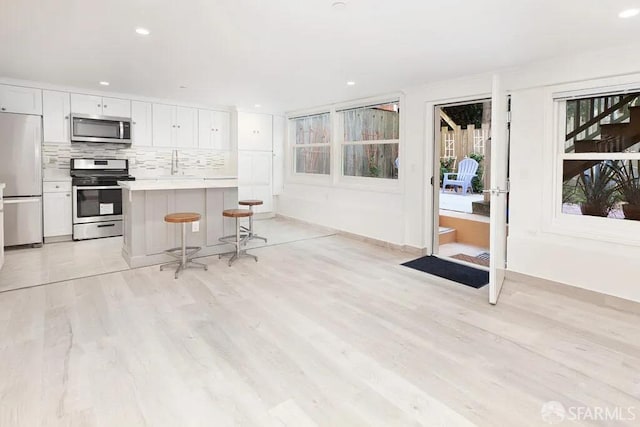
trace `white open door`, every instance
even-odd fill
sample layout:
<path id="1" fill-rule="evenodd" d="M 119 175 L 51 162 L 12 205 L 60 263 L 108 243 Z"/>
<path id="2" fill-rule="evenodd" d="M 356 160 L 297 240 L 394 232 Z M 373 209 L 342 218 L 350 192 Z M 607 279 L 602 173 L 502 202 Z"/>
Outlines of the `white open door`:
<path id="1" fill-rule="evenodd" d="M 509 105 L 507 96 L 502 87 L 500 77 L 496 74 L 493 78 L 492 99 L 491 155 L 491 168 L 490 179 L 491 183 L 490 194 L 490 264 L 489 301 L 492 305 L 497 303 L 504 280 L 506 264 L 507 232 L 507 209 L 509 185 L 508 181 L 509 147 L 508 114 Z"/>

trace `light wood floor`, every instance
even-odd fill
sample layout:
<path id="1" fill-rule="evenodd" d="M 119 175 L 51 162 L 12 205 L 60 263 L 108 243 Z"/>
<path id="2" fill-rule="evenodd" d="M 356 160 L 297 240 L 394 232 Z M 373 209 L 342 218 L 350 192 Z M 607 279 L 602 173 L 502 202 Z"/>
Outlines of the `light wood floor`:
<path id="1" fill-rule="evenodd" d="M 0 291 L 22 288 L 130 269 L 122 255 L 122 237 L 109 238 L 44 244 L 41 248 L 11 249 L 6 251 L 5 263 L 0 272 Z M 259 247 L 267 245 L 274 245 L 330 235 L 334 233 L 320 227 L 310 226 L 280 218 L 255 220 L 255 229 L 260 235 L 268 238 L 268 243 L 258 240 L 249 241 L 249 247 Z"/>
<path id="2" fill-rule="evenodd" d="M 327 236 L 252 250 L 261 261 L 241 260 L 230 269 L 222 259 L 206 258 L 210 271 L 189 270 L 175 281 L 172 273 L 148 267 L 21 290 L 0 293 L 0 426 L 333 426 L 478 425 L 513 426 L 542 425 L 541 404 L 554 400 L 570 406 L 640 407 L 640 316 L 586 303 L 516 283 L 506 283 L 499 306 L 489 306 L 486 291 L 453 284 L 398 265 L 411 256 L 339 236 Z"/>

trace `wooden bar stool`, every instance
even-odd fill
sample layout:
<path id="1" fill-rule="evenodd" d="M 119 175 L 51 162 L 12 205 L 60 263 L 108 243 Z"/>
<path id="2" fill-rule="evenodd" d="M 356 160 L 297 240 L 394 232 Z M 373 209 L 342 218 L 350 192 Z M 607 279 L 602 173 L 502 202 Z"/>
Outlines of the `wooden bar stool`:
<path id="1" fill-rule="evenodd" d="M 258 235 L 254 233 L 253 228 L 253 215 L 249 217 L 249 228 L 241 226 L 241 231 L 247 233 L 247 235 L 244 241 L 245 243 L 251 240 L 256 239 L 260 239 L 267 243 L 267 239 Z M 263 200 L 242 200 L 237 203 L 242 206 L 248 206 L 250 211 L 253 213 L 253 206 L 258 206 L 263 204 Z"/>
<path id="2" fill-rule="evenodd" d="M 227 265 L 231 266 L 235 261 L 241 257 L 252 257 L 257 263 L 258 258 L 255 256 L 246 252 L 246 250 L 241 250 L 241 246 L 245 245 L 248 235 L 241 236 L 241 231 L 239 219 L 249 217 L 250 219 L 254 213 L 248 209 L 230 209 L 222 211 L 223 217 L 235 218 L 236 232 L 234 236 L 226 236 L 219 239 L 221 242 L 235 244 L 235 251 L 221 254 L 220 253 L 219 258 L 225 255 L 232 255 Z M 233 241 L 228 241 L 232 237 L 236 239 Z"/>
<path id="3" fill-rule="evenodd" d="M 177 263 L 177 268 L 175 271 L 175 279 L 177 279 L 180 272 L 189 267 L 193 267 L 204 268 L 205 272 L 208 268 L 207 265 L 193 261 L 192 258 L 201 248 L 199 247 L 186 245 L 186 224 L 201 220 L 201 215 L 197 213 L 185 212 L 181 213 L 173 213 L 165 215 L 164 221 L 168 223 L 175 223 L 182 224 L 181 246 L 167 250 L 166 253 L 178 259 L 160 266 L 161 272 L 166 267 L 176 265 Z"/>

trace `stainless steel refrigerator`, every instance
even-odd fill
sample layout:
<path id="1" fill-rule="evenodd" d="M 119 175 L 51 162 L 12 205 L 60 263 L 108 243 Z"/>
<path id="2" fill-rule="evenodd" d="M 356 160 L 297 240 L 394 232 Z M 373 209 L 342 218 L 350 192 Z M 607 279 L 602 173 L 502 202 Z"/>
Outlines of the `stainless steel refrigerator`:
<path id="1" fill-rule="evenodd" d="M 41 155 L 42 139 L 42 116 L 5 113 L 0 113 L 0 183 L 5 183 L 4 196 L 4 246 L 10 246 L 36 244 L 41 244 L 43 239 L 42 202 L 42 183 L 41 179 L 42 169 Z"/>

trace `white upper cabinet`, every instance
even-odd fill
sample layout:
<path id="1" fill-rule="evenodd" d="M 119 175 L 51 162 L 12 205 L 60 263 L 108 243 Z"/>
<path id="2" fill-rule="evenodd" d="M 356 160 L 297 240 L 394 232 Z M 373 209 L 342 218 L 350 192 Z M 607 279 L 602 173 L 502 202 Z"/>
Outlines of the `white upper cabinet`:
<path id="1" fill-rule="evenodd" d="M 189 148 L 193 148 L 197 146 L 197 127 L 198 117 L 197 110 L 193 108 L 188 108 L 162 104 L 153 104 L 153 146 L 164 147 Z"/>
<path id="2" fill-rule="evenodd" d="M 0 112 L 4 112 L 25 114 L 42 115 L 42 91 L 39 89 L 28 88 L 16 86 L 4 85 L 0 85 Z"/>
<path id="3" fill-rule="evenodd" d="M 197 125 L 198 119 L 197 110 L 192 108 L 179 107 L 175 107 L 176 127 L 176 146 L 182 148 L 193 148 L 197 146 Z"/>
<path id="4" fill-rule="evenodd" d="M 261 151 L 272 151 L 272 115 L 252 113 L 244 113 L 242 112 L 238 114 L 238 150 Z"/>
<path id="5" fill-rule="evenodd" d="M 43 138 L 44 142 L 61 143 L 70 143 L 70 93 L 44 90 L 42 94 L 43 122 Z"/>
<path id="6" fill-rule="evenodd" d="M 102 114 L 106 116 L 129 118 L 131 117 L 131 101 L 123 99 L 102 97 L 102 108 L 103 106 Z"/>
<path id="7" fill-rule="evenodd" d="M 102 97 L 90 95 L 78 94 L 71 94 L 71 111 L 74 113 L 92 115 L 102 115 Z"/>
<path id="8" fill-rule="evenodd" d="M 175 136 L 175 107 L 170 105 L 160 104 L 153 104 L 152 109 L 152 122 L 153 146 L 162 147 L 173 147 Z"/>
<path id="9" fill-rule="evenodd" d="M 151 103 L 136 101 L 132 101 L 131 104 L 132 134 L 132 146 L 152 146 L 153 137 L 152 128 L 152 105 Z"/>
<path id="10" fill-rule="evenodd" d="M 198 110 L 198 147 L 202 149 L 207 149 L 231 151 L 230 134 L 230 113 L 226 112 L 205 110 Z"/>
<path id="11" fill-rule="evenodd" d="M 101 115 L 119 117 L 131 118 L 131 101 L 122 99 L 96 96 L 83 94 L 71 94 L 71 111 L 75 113 L 93 115 Z"/>

